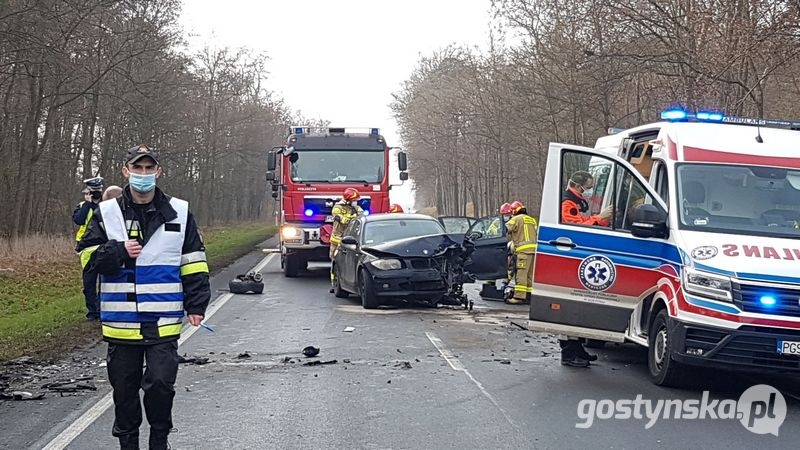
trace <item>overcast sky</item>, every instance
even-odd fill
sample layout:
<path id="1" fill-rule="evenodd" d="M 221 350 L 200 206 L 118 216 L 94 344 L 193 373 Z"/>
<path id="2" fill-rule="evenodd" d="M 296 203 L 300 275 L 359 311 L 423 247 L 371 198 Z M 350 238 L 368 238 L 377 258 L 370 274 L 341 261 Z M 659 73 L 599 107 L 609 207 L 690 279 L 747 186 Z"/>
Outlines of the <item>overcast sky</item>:
<path id="1" fill-rule="evenodd" d="M 490 0 L 184 0 L 182 21 L 193 47 L 211 43 L 218 47 L 248 47 L 256 51 L 264 51 L 270 56 L 268 88 L 284 99 L 293 110 L 300 110 L 306 117 L 328 119 L 333 126 L 378 127 L 390 146 L 401 146 L 396 124 L 389 107 L 393 95 L 411 73 L 421 55 L 427 55 L 452 43 L 485 48 L 488 41 Z M 413 201 L 401 190 L 393 191 L 393 198 L 408 208 Z"/>

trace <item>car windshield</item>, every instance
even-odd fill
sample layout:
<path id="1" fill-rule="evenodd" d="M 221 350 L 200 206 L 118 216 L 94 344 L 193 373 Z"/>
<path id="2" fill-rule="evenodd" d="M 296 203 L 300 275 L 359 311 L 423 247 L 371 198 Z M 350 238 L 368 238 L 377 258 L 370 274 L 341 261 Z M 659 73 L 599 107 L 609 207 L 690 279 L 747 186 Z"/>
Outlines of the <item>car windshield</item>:
<path id="1" fill-rule="evenodd" d="M 438 221 L 431 219 L 398 219 L 396 220 L 385 220 L 370 222 L 365 225 L 364 240 L 364 245 L 371 245 L 385 242 L 413 237 L 440 234 L 444 234 L 445 230 Z"/>
<path id="2" fill-rule="evenodd" d="M 771 167 L 726 165 L 720 164 L 681 164 L 677 169 L 679 207 L 681 228 L 710 232 L 795 238 L 800 237 L 800 170 Z"/>
<path id="3" fill-rule="evenodd" d="M 297 150 L 290 155 L 290 174 L 292 182 L 328 182 L 332 183 L 347 182 L 380 183 L 383 179 L 385 174 L 384 167 L 384 152 L 374 150 L 338 150 L 334 149 L 316 150 Z"/>

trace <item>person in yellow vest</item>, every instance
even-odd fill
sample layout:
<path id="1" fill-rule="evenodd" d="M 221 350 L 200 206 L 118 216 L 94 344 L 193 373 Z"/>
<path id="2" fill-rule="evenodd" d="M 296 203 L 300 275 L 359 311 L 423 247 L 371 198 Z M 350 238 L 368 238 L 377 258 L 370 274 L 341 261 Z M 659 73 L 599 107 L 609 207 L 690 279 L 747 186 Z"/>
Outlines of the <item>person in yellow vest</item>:
<path id="1" fill-rule="evenodd" d="M 92 217 L 95 212 L 102 197 L 103 181 L 103 177 L 97 177 L 84 180 L 85 187 L 82 192 L 84 196 L 84 201 L 80 202 L 73 212 L 73 222 L 79 226 L 75 236 L 77 245 L 85 233 Z M 87 311 L 86 316 L 86 320 L 91 321 L 100 321 L 100 313 L 97 290 L 98 276 L 83 260 L 81 260 L 83 271 L 82 275 L 83 283 L 83 292 Z"/>
<path id="2" fill-rule="evenodd" d="M 516 201 L 511 204 L 512 216 L 506 224 L 507 232 L 507 238 L 513 245 L 513 250 L 516 261 L 514 280 L 513 296 L 506 301 L 511 304 L 529 304 L 532 291 L 533 275 L 533 262 L 537 244 L 538 226 L 536 220 L 528 215 L 525 207 L 520 201 Z"/>
<path id="3" fill-rule="evenodd" d="M 197 225 L 186 201 L 169 196 L 155 186 L 161 171 L 157 154 L 143 144 L 128 150 L 122 173 L 129 182 L 121 196 L 101 202 L 93 215 L 88 228 L 78 244 L 78 249 L 95 272 L 100 275 L 100 306 L 103 338 L 108 343 L 107 364 L 108 376 L 113 392 L 115 418 L 112 433 L 117 438 L 122 449 L 138 449 L 142 410 L 139 390 L 145 391 L 143 401 L 147 419 L 150 425 L 149 448 L 160 450 L 168 448 L 168 435 L 173 427 L 172 410 L 178 366 L 178 343 L 185 314 L 191 326 L 200 326 L 210 299 L 209 273 L 204 244 L 198 232 Z"/>
<path id="4" fill-rule="evenodd" d="M 332 209 L 333 223 L 333 229 L 331 233 L 329 256 L 332 262 L 342 238 L 344 231 L 351 219 L 355 218 L 363 213 L 363 209 L 357 203 L 360 198 L 359 192 L 353 188 L 347 188 L 343 193 L 342 199 L 335 204 Z M 335 279 L 335 275 L 332 263 L 330 275 L 331 285 L 330 293 L 334 292 L 333 286 Z"/>

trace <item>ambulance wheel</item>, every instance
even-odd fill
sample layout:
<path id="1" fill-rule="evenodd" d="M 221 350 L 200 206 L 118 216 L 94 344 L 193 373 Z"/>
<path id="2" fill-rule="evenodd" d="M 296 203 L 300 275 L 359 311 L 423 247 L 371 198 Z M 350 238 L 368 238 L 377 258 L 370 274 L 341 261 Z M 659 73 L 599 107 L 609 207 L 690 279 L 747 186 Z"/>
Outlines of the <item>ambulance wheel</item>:
<path id="1" fill-rule="evenodd" d="M 666 309 L 662 309 L 657 314 L 653 321 L 649 331 L 648 366 L 651 379 L 655 385 L 664 386 L 681 387 L 685 381 L 685 375 L 686 371 L 684 366 L 672 359 L 673 347 L 672 349 L 673 336 L 669 328 L 669 316 Z"/>
<path id="2" fill-rule="evenodd" d="M 285 277 L 293 278 L 298 276 L 300 271 L 304 268 L 305 262 L 299 255 L 291 254 L 287 254 L 285 257 L 284 269 L 284 273 Z"/>
<path id="3" fill-rule="evenodd" d="M 343 290 L 339 282 L 340 278 L 340 271 L 338 266 L 334 265 L 333 269 L 334 273 L 333 288 L 335 297 L 340 298 L 348 298 L 349 294 L 347 291 Z"/>
<path id="4" fill-rule="evenodd" d="M 606 341 L 593 339 L 587 339 L 586 344 L 585 342 L 585 347 L 596 349 L 601 349 L 605 347 Z"/>

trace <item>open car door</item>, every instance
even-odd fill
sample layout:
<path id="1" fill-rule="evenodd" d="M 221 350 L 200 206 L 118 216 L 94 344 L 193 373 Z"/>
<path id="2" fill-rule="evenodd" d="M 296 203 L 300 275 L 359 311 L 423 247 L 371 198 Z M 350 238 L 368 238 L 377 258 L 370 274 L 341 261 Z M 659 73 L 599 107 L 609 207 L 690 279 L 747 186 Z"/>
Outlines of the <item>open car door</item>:
<path id="1" fill-rule="evenodd" d="M 507 244 L 505 219 L 501 214 L 477 219 L 466 233 L 465 240 L 470 239 L 468 245 L 474 245 L 474 251 L 470 256 L 470 260 L 464 269 L 478 280 L 489 281 L 507 278 Z"/>
<path id="2" fill-rule="evenodd" d="M 665 267 L 665 260 L 680 261 L 674 246 L 662 237 L 638 237 L 633 235 L 631 218 L 634 210 L 643 204 L 651 205 L 666 217 L 668 208 L 639 172 L 621 158 L 595 149 L 550 143 L 541 204 L 537 252 L 535 260 L 533 293 L 530 311 L 531 329 L 572 336 L 622 342 L 627 336 L 640 336 L 643 324 L 631 323 L 631 317 L 670 271 L 678 273 L 675 268 Z M 584 199 L 588 210 L 582 211 L 577 190 L 568 191 L 569 181 L 578 172 L 589 173 L 594 182 L 592 195 Z"/>

